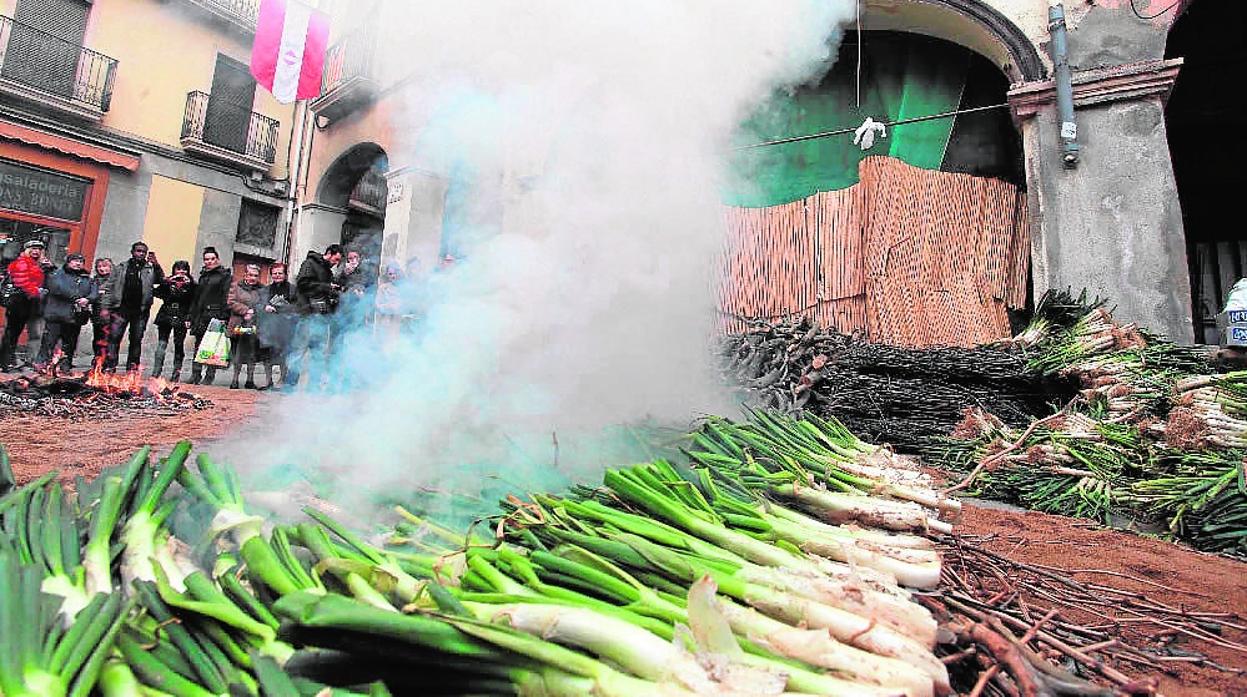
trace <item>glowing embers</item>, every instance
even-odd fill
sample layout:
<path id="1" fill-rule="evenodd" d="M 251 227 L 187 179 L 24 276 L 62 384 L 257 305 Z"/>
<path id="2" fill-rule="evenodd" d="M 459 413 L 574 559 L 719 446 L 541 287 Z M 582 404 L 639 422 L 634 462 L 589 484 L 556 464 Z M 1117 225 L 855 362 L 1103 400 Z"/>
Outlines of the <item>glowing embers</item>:
<path id="1" fill-rule="evenodd" d="M 54 366 L 31 377 L 21 377 L 0 383 L 0 412 L 26 414 L 75 420 L 108 418 L 125 414 L 170 415 L 190 410 L 202 410 L 212 406 L 212 402 L 197 395 L 181 390 L 179 385 L 160 378 L 145 377 L 141 370 L 116 373 L 104 371 L 101 357 L 85 375 L 61 374 Z"/>

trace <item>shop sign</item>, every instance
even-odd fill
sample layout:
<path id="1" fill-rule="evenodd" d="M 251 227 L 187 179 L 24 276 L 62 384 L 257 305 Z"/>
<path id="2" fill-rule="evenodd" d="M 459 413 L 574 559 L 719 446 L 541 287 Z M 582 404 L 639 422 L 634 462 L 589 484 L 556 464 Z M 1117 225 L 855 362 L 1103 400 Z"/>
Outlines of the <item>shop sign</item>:
<path id="1" fill-rule="evenodd" d="M 81 220 L 89 182 L 0 160 L 0 208 L 37 215 L 67 220 Z"/>

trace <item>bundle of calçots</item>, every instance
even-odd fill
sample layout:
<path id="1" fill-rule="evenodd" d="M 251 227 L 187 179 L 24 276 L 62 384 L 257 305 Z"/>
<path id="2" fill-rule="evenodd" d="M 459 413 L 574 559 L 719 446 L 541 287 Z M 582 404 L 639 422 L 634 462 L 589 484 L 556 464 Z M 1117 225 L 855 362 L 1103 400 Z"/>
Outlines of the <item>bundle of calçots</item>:
<path id="1" fill-rule="evenodd" d="M 268 527 L 245 504 L 235 472 L 201 454 L 192 464 L 188 442 L 157 461 L 144 448 L 125 465 L 67 496 L 51 477 L 0 493 L 0 694 L 209 695 L 235 694 L 302 695 L 392 691 L 405 694 L 645 695 L 934 695 L 949 691 L 947 670 L 934 653 L 937 624 L 905 587 L 931 588 L 939 583 L 940 560 L 931 542 L 917 533 L 945 531 L 959 506 L 936 492 L 910 461 L 861 442 L 837 423 L 756 412 L 743 422 L 709 418 L 686 441 L 691 467 L 660 460 L 606 471 L 603 487 L 509 498 L 491 522 L 459 533 L 402 508 L 392 529 L 363 535 L 311 508 L 305 521 Z M 188 548 L 169 532 L 173 522 L 209 521 L 207 537 Z"/>
<path id="2" fill-rule="evenodd" d="M 1098 420 L 1077 412 L 1054 415 L 1036 422 L 1026 429 L 1010 428 L 980 409 L 968 409 L 943 459 L 944 465 L 956 470 L 975 471 L 971 492 L 981 496 L 1013 502 L 1043 512 L 1095 519 L 1108 523 L 1116 515 L 1127 514 L 1122 498 L 1130 491 L 1130 484 L 1155 466 L 1156 456 L 1137 427 Z"/>
<path id="3" fill-rule="evenodd" d="M 969 407 L 938 460 L 948 468 L 971 472 L 966 488 L 980 495 L 1012 501 L 1040 511 L 1112 521 L 1116 517 L 1165 527 L 1177 538 L 1204 550 L 1247 555 L 1247 482 L 1243 474 L 1247 443 L 1247 371 L 1211 375 L 1205 350 L 1178 346 L 1125 325 L 1117 325 L 1101 304 L 1067 294 L 1049 294 L 1039 308 L 1035 322 L 1013 342 L 1031 355 L 1032 369 L 1077 378 L 1084 390 L 1059 412 L 1036 420 L 1026 427 L 1010 426 L 984 410 Z"/>

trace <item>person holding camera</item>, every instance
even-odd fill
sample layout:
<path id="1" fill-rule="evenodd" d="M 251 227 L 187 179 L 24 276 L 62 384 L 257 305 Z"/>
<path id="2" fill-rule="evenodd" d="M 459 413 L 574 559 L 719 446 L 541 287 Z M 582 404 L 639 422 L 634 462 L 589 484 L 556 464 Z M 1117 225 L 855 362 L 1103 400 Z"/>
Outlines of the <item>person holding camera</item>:
<path id="1" fill-rule="evenodd" d="M 191 276 L 191 266 L 187 260 L 177 260 L 172 267 L 172 273 L 155 286 L 154 295 L 163 301 L 154 321 L 158 331 L 158 340 L 151 375 L 156 378 L 161 375 L 170 340 L 173 339 L 174 359 L 170 380 L 175 383 L 180 380 L 185 354 L 185 341 L 188 331 L 191 308 L 196 294 L 197 284 Z"/>
<path id="2" fill-rule="evenodd" d="M 283 383 L 283 391 L 294 391 L 302 373 L 306 371 L 309 375 L 309 389 L 316 389 L 324 359 L 329 336 L 331 316 L 336 310 L 342 287 L 334 282 L 333 268 L 342 262 L 343 252 L 341 245 L 331 244 L 321 253 L 309 251 L 296 277 L 297 305 L 300 315 L 289 360 L 290 376 Z"/>
<path id="3" fill-rule="evenodd" d="M 65 264 L 48 275 L 45 283 L 47 291 L 44 310 L 45 327 L 35 369 L 41 373 L 53 367 L 64 373 L 70 372 L 82 328 L 91 316 L 92 305 L 98 296 L 98 290 L 86 267 L 84 254 L 70 253 L 66 258 Z M 58 343 L 62 348 L 58 367 L 51 365 Z"/>

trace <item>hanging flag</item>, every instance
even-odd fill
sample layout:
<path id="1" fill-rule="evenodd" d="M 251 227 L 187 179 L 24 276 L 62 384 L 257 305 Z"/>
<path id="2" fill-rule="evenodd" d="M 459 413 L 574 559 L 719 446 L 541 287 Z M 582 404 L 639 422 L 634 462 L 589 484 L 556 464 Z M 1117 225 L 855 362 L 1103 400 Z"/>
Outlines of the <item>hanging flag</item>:
<path id="1" fill-rule="evenodd" d="M 282 103 L 290 103 L 296 100 L 313 98 L 319 95 L 329 32 L 329 17 L 296 0 L 260 0 L 251 64 L 251 72 L 259 84 L 267 89 Z"/>

